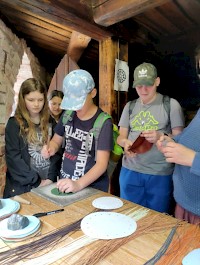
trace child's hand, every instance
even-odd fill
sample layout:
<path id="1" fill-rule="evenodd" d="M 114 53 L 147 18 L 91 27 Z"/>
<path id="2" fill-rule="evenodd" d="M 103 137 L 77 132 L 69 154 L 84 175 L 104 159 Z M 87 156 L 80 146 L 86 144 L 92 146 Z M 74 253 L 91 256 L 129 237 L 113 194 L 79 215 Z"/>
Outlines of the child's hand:
<path id="1" fill-rule="evenodd" d="M 41 151 L 41 155 L 46 159 L 50 158 L 50 151 L 47 145 L 44 145 Z"/>
<path id="2" fill-rule="evenodd" d="M 65 178 L 58 180 L 57 184 L 57 188 L 58 188 L 60 192 L 65 193 L 73 192 L 74 193 L 81 190 L 81 188 L 80 188 L 78 180 L 75 181 L 71 179 Z"/>

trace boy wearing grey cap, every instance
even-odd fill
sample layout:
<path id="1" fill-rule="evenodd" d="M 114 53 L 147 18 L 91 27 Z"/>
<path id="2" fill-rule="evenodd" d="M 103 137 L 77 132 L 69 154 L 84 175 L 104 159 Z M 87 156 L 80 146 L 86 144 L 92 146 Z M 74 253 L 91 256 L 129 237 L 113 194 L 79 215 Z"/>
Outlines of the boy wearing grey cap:
<path id="1" fill-rule="evenodd" d="M 104 123 L 99 135 L 98 140 L 97 147 L 95 147 L 95 141 L 93 133 L 89 132 L 93 127 L 94 122 L 102 110 L 94 104 L 93 100 L 97 92 L 93 78 L 87 71 L 79 69 L 71 72 L 63 79 L 63 89 L 64 97 L 61 103 L 61 108 L 67 110 L 73 110 L 73 117 L 64 125 L 61 117 L 56 127 L 54 136 L 48 146 L 44 146 L 42 152 L 43 156 L 47 158 L 55 154 L 61 145 L 64 137 L 65 139 L 65 148 L 60 173 L 60 179 L 57 183 L 57 186 L 60 192 L 77 192 L 88 186 L 104 191 L 108 191 L 108 185 L 109 183 L 106 169 L 108 164 L 110 153 L 113 147 L 112 128 L 112 123 L 111 119 L 107 119 Z M 89 153 L 86 149 L 86 141 L 89 141 Z"/>
<path id="2" fill-rule="evenodd" d="M 157 92 L 157 88 L 160 83 L 160 79 L 157 75 L 157 71 L 154 65 L 147 63 L 143 63 L 135 68 L 134 75 L 134 81 L 133 86 L 136 90 L 139 97 L 136 101 L 134 106 L 131 110 L 132 105 L 128 102 L 123 111 L 119 122 L 120 130 L 120 134 L 117 141 L 124 149 L 124 153 L 120 175 L 120 196 L 123 198 L 157 211 L 164 212 L 169 212 L 170 202 L 172 194 L 172 180 L 173 164 L 167 163 L 163 154 L 156 148 L 156 143 L 162 134 L 168 134 L 177 135 L 182 131 L 184 124 L 184 120 L 182 110 L 180 104 L 173 98 L 170 99 L 170 115 L 167 114 L 164 106 L 163 95 Z M 152 144 L 151 148 L 144 150 L 140 153 L 137 149 L 133 149 L 132 146 L 136 141 L 139 136 L 147 142 Z"/>

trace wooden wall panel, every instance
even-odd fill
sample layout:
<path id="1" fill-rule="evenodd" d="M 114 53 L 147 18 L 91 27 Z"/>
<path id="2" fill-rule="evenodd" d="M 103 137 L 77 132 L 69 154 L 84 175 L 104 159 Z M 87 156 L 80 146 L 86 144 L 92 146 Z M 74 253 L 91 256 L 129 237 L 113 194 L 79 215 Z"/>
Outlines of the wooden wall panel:
<path id="1" fill-rule="evenodd" d="M 60 90 L 62 91 L 63 84 L 63 80 L 66 75 L 67 74 L 73 70 L 78 69 L 79 69 L 79 66 L 66 54 L 63 58 L 60 63 L 56 69 L 53 77 L 50 84 L 49 88 L 48 93 L 53 90 Z"/>

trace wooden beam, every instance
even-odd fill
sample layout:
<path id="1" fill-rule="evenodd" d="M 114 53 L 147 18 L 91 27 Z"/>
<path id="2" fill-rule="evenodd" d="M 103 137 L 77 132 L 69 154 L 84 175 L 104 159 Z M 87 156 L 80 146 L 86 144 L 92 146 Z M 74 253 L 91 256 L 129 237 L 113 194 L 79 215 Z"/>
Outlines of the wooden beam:
<path id="1" fill-rule="evenodd" d="M 71 12 L 70 6 L 75 5 L 74 0 L 68 0 L 66 1 L 69 7 L 67 8 L 66 4 L 56 1 L 51 0 L 52 4 L 48 4 L 48 1 L 44 0 L 30 0 L 25 1 L 21 0 L 10 1 L 4 0 L 0 1 L 1 8 L 8 8 L 8 5 L 13 8 L 22 12 L 29 14 L 47 22 L 50 21 L 56 24 L 64 26 L 79 32 L 88 36 L 98 41 L 109 37 L 113 35 L 110 31 L 99 26 L 95 24 L 93 20 L 91 21 L 88 17 L 88 21 L 84 16 L 84 18 L 80 17 L 78 11 L 76 14 L 76 8 L 73 9 L 73 12 Z M 86 7 L 83 4 L 82 8 Z M 3 6 L 5 2 L 5 7 Z"/>
<path id="2" fill-rule="evenodd" d="M 99 43 L 99 106 L 105 111 L 110 114 L 110 115 L 115 116 L 115 114 L 113 115 L 113 111 L 117 110 L 117 104 L 115 100 L 114 93 L 114 76 L 115 60 L 117 52 L 117 43 L 115 42 L 110 38 L 108 38 L 108 39 Z"/>
<path id="3" fill-rule="evenodd" d="M 91 39 L 91 38 L 85 35 L 75 31 L 73 31 L 71 35 L 71 38 L 68 46 L 67 53 L 68 55 L 73 61 L 78 62 L 81 56 L 84 51 L 84 50 L 88 45 Z"/>
<path id="4" fill-rule="evenodd" d="M 94 21 L 98 24 L 106 27 L 112 25 L 128 18 L 132 17 L 145 11 L 149 9 L 157 7 L 170 0 L 153 0 L 155 1 L 149 0 L 106 0 L 108 1 L 100 0 L 93 0 L 93 13 Z"/>
<path id="5" fill-rule="evenodd" d="M 105 111 L 111 115 L 115 124 L 118 124 L 119 120 L 123 107 L 127 101 L 127 92 L 114 91 L 115 64 L 115 59 L 119 59 L 128 62 L 128 43 L 121 43 L 117 40 L 109 38 L 108 39 L 99 43 L 99 106 Z"/>

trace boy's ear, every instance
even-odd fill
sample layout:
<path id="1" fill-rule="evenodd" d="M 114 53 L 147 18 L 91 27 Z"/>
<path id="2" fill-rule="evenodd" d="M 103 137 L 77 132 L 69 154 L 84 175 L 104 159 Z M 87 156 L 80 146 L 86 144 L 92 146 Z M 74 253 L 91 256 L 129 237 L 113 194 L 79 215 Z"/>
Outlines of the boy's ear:
<path id="1" fill-rule="evenodd" d="M 157 87 L 160 85 L 160 78 L 158 76 L 155 81 L 156 88 Z"/>
<path id="2" fill-rule="evenodd" d="M 97 89 L 95 88 L 91 91 L 91 95 L 93 99 L 95 97 L 97 93 Z"/>

